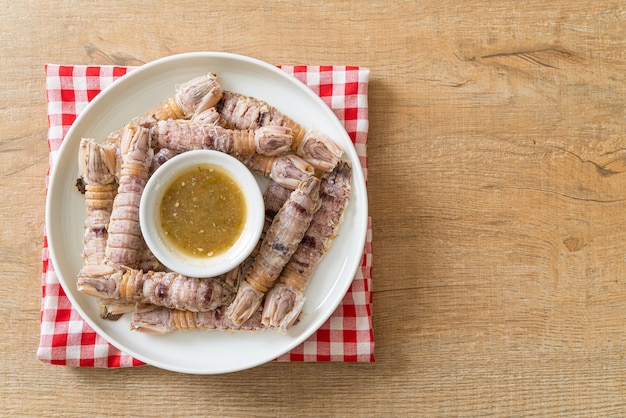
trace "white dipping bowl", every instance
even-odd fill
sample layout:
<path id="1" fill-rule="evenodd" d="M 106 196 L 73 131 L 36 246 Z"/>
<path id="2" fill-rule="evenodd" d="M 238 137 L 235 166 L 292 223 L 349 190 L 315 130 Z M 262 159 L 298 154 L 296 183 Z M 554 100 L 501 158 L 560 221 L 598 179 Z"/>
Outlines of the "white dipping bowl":
<path id="1" fill-rule="evenodd" d="M 254 175 L 237 159 L 225 153 L 209 150 L 193 150 L 177 155 L 157 169 L 151 176 L 144 189 L 140 203 L 140 220 L 141 230 L 146 243 L 156 258 L 170 270 L 187 276 L 203 278 L 218 276 L 231 270 L 244 261 L 254 249 L 260 237 L 264 222 L 264 204 L 262 194 Z M 223 253 L 212 256 L 198 257 L 187 254 L 177 248 L 166 236 L 161 225 L 160 207 L 164 194 L 170 186 L 179 176 L 195 167 L 208 164 L 218 166 L 235 180 L 243 192 L 246 208 L 246 218 L 242 233 L 232 246 Z"/>

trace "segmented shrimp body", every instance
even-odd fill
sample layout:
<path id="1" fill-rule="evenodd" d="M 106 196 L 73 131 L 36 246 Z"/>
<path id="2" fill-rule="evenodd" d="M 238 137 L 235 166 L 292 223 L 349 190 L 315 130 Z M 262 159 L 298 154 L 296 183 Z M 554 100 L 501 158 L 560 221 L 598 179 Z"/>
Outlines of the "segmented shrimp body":
<path id="1" fill-rule="evenodd" d="M 295 153 L 300 156 L 308 162 L 314 167 L 322 172 L 331 172 L 339 162 L 343 154 L 343 150 L 327 135 L 321 132 L 314 130 L 309 130 L 299 142 L 293 145 Z"/>
<path id="2" fill-rule="evenodd" d="M 292 191 L 282 186 L 273 180 L 270 180 L 263 194 L 264 205 L 265 209 L 265 221 L 263 231 L 263 237 L 271 225 L 275 217 L 281 208 L 289 198 Z"/>
<path id="3" fill-rule="evenodd" d="M 114 200 L 108 232 L 109 232 L 105 254 L 105 262 L 113 266 L 119 266 L 136 267 L 145 246 L 140 228 L 139 217 L 139 205 L 143 191 L 148 179 L 153 152 L 150 146 L 150 135 L 148 129 L 131 125 L 126 125 L 120 144 L 123 161 L 119 178 L 118 192 Z"/>
<path id="4" fill-rule="evenodd" d="M 254 130 L 264 126 L 270 125 L 283 126 L 290 128 L 293 132 L 294 142 L 299 143 L 306 131 L 303 127 L 267 103 L 258 99 L 230 91 L 224 91 L 222 99 L 216 104 L 215 108 L 220 115 L 223 123 L 226 126 L 238 129 L 250 129 Z"/>
<path id="5" fill-rule="evenodd" d="M 320 204 L 319 199 L 320 180 L 314 176 L 302 182 L 290 195 L 289 198 L 278 212 L 266 233 L 259 250 L 250 269 L 247 273 L 245 281 L 241 283 L 235 299 L 228 309 L 227 314 L 236 325 L 242 324 L 258 309 L 266 292 L 270 289 L 300 242 Z"/>
<path id="6" fill-rule="evenodd" d="M 235 289 L 226 284 L 224 276 L 213 278 L 192 278 L 173 272 L 158 272 L 124 268 L 116 268 L 106 265 L 84 266 L 78 277 L 78 288 L 83 293 L 100 298 L 119 300 L 134 303 L 141 303 L 194 312 L 209 311 L 231 302 L 234 296 Z"/>
<path id="7" fill-rule="evenodd" d="M 100 264 L 104 262 L 106 245 L 108 238 L 108 226 L 115 196 L 117 192 L 117 180 L 115 176 L 115 153 L 111 148 L 97 143 L 92 139 L 84 138 L 80 141 L 78 162 L 80 175 L 85 185 L 85 214 L 83 248 L 83 266 Z M 121 316 L 114 305 L 98 299 L 98 307 L 100 316 L 105 319 L 116 320 Z"/>
<path id="8" fill-rule="evenodd" d="M 86 213 L 84 226 L 85 230 L 83 256 L 84 265 L 102 263 L 105 255 L 106 242 L 108 237 L 108 226 L 115 196 L 117 192 L 117 180 L 115 176 L 115 156 L 112 150 L 107 147 L 95 143 L 93 139 L 82 138 L 79 148 L 79 168 L 80 174 L 85 184 L 85 203 Z"/>
<path id="9" fill-rule="evenodd" d="M 298 247 L 281 273 L 279 281 L 268 293 L 265 299 L 262 321 L 263 325 L 278 328 L 281 332 L 285 332 L 296 322 L 305 301 L 304 292 L 309 283 L 315 269 L 337 234 L 337 230 L 343 221 L 343 217 L 350 195 L 351 168 L 349 163 L 341 161 L 336 167 L 334 171 L 325 175 L 322 179 L 320 190 L 321 207 L 315 214 Z"/>
<path id="10" fill-rule="evenodd" d="M 301 158 L 292 154 L 287 154 L 274 157 L 256 154 L 240 160 L 253 172 L 262 176 L 268 176 L 278 184 L 288 189 L 293 190 L 303 181 L 315 175 L 313 167 Z"/>
<path id="11" fill-rule="evenodd" d="M 132 330 L 155 335 L 161 335 L 177 331 L 204 330 L 233 331 L 262 331 L 266 328 L 261 324 L 261 309 L 257 310 L 248 320 L 239 325 L 235 325 L 225 314 L 225 307 L 219 307 L 213 310 L 205 312 L 194 312 L 160 308 L 148 311 L 134 313 L 131 325 Z"/>
<path id="12" fill-rule="evenodd" d="M 221 117 L 220 122 L 226 126 L 241 129 L 257 129 L 262 126 L 275 125 L 289 127 L 293 133 L 293 141 L 291 151 L 301 157 L 317 169 L 323 172 L 330 172 L 339 161 L 343 154 L 343 150 L 328 136 L 316 131 L 308 131 L 299 124 L 262 100 L 229 91 L 225 91 L 222 98 L 215 107 Z"/>
<path id="13" fill-rule="evenodd" d="M 206 124 L 219 126 L 226 127 L 226 123 L 221 117 L 221 116 L 214 107 L 211 107 L 195 114 L 190 120 L 194 122 L 197 122 Z"/>
<path id="14" fill-rule="evenodd" d="M 220 101 L 223 93 L 216 74 L 210 72 L 194 78 L 178 86 L 174 97 L 166 99 L 149 111 L 146 115 L 157 120 L 178 119 L 190 119 L 196 114 L 214 106 Z"/>
<path id="15" fill-rule="evenodd" d="M 176 119 L 169 119 L 165 121 L 159 121 L 154 131 L 154 135 L 158 147 L 170 149 L 179 152 L 200 149 L 208 149 L 220 151 L 237 157 L 258 154 L 273 156 L 283 154 L 289 151 L 293 139 L 289 128 L 277 126 L 270 126 L 262 127 L 256 130 L 239 130 L 229 129 L 207 123 Z"/>
<path id="16" fill-rule="evenodd" d="M 154 154 L 151 165 L 150 170 L 150 175 L 153 173 L 161 166 L 166 162 L 178 154 L 176 151 L 165 148 L 162 148 Z"/>

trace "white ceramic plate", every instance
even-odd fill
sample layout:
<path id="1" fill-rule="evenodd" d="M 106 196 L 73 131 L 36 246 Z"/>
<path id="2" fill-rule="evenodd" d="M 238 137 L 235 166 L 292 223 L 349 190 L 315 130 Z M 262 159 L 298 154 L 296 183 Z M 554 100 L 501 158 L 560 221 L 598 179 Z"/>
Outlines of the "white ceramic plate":
<path id="1" fill-rule="evenodd" d="M 47 237 L 52 259 L 59 281 L 76 309 L 94 330 L 119 349 L 148 364 L 165 369 L 184 373 L 201 374 L 228 373 L 253 367 L 270 361 L 299 345 L 321 326 L 335 310 L 347 291 L 359 266 L 366 234 L 368 209 L 365 182 L 358 156 L 343 126 L 324 102 L 303 84 L 274 66 L 249 57 L 225 53 L 200 52 L 176 55 L 148 63 L 125 75 L 99 94 L 77 118 L 61 146 L 50 179 L 46 211 Z M 238 333 L 194 331 L 155 336 L 130 331 L 130 314 L 117 321 L 100 319 L 94 299 L 76 290 L 76 277 L 82 263 L 81 258 L 84 214 L 84 197 L 76 191 L 75 182 L 78 175 L 77 155 L 81 137 L 92 137 L 99 141 L 137 115 L 141 115 L 164 99 L 174 96 L 175 86 L 207 71 L 216 72 L 223 88 L 261 99 L 266 101 L 308 129 L 314 128 L 328 134 L 345 150 L 345 158 L 350 160 L 353 168 L 352 195 L 338 236 L 316 270 L 306 293 L 307 298 L 300 321 L 284 335 L 272 330 L 256 333 Z"/>

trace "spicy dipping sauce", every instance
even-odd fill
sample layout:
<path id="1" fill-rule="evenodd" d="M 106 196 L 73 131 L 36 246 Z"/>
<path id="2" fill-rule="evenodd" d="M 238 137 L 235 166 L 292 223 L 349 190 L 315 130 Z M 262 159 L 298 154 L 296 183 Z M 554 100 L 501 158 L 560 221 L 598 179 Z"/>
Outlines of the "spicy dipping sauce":
<path id="1" fill-rule="evenodd" d="M 178 248 L 189 255 L 197 257 L 210 257 L 224 252 L 235 243 L 242 232 L 246 218 L 246 205 L 242 190 L 231 176 L 219 167 L 211 164 L 206 164 L 193 168 L 177 177 L 165 192 L 160 207 L 161 226 L 166 237 Z"/>

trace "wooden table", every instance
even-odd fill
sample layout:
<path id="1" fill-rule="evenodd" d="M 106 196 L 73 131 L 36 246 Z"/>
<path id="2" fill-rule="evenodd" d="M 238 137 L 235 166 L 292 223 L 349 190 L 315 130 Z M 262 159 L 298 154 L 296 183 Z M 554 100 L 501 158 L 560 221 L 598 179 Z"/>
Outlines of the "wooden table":
<path id="1" fill-rule="evenodd" d="M 347 2 L 301 1 L 211 3 L 180 0 L 165 2 L 111 0 L 87 3 L 78 1 L 12 2 L 1 9 L 0 86 L 1 258 L 0 315 L 4 334 L 0 341 L 0 415 L 57 416 L 204 416 L 419 416 L 617 416 L 626 414 L 626 85 L 626 9 L 621 1 L 382 1 Z M 278 64 L 346 64 L 370 67 L 369 203 L 374 235 L 374 318 L 377 363 L 267 364 L 251 370 L 220 376 L 182 375 L 150 367 L 116 370 L 78 369 L 41 364 L 34 356 L 38 344 L 45 175 L 48 163 L 44 63 L 139 65 L 170 54 L 204 50 L 236 52 Z"/>

